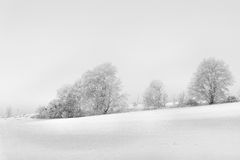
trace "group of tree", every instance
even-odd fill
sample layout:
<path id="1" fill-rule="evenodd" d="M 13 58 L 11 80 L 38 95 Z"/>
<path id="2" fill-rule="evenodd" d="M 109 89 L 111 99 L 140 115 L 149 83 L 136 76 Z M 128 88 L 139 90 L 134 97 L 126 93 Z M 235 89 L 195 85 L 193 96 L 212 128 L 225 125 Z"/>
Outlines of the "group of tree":
<path id="1" fill-rule="evenodd" d="M 189 87 L 189 91 L 187 95 L 184 93 L 180 94 L 177 100 L 177 107 L 190 106 L 196 106 L 202 104 L 209 104 L 224 103 L 237 102 L 238 98 L 234 96 L 229 96 L 229 88 L 233 83 L 233 78 L 228 66 L 222 61 L 213 58 L 209 58 L 202 61 L 199 66 L 195 74 L 194 75 Z M 163 88 L 163 84 L 159 81 L 153 81 L 148 88 L 147 88 L 143 97 L 143 102 L 146 108 L 160 108 L 166 106 L 166 98 L 167 96 Z"/>
<path id="2" fill-rule="evenodd" d="M 127 105 L 126 100 L 126 96 L 122 93 L 121 88 L 121 84 L 120 79 L 116 76 L 117 72 L 116 68 L 110 63 L 106 63 L 98 66 L 92 70 L 88 71 L 82 75 L 81 79 L 77 81 L 72 85 L 66 86 L 60 89 L 57 93 L 57 98 L 53 100 L 46 106 L 39 108 L 38 113 L 39 118 L 66 118 L 79 117 L 93 115 L 104 114 L 116 112 L 120 112 Z"/>
<path id="3" fill-rule="evenodd" d="M 77 81 L 72 85 L 66 86 L 60 89 L 57 93 L 57 98 L 53 100 L 45 107 L 40 107 L 38 111 L 39 115 L 39 118 L 68 118 L 111 113 L 116 112 L 121 112 L 127 106 L 126 97 L 122 92 L 120 79 L 116 75 L 118 70 L 111 64 L 107 63 L 98 66 L 92 70 L 88 71 L 82 75 L 81 79 Z M 202 61 L 199 66 L 191 81 L 188 94 L 182 93 L 177 99 L 177 107 L 192 106 L 196 106 L 200 104 L 212 104 L 239 101 L 235 96 L 229 96 L 229 88 L 233 83 L 233 77 L 228 67 L 224 62 L 213 58 L 209 58 Z M 143 96 L 143 103 L 146 109 L 157 109 L 166 107 L 167 100 L 167 96 L 162 82 L 158 80 L 155 80 L 150 83 Z M 137 104 L 133 105 L 137 107 Z"/>

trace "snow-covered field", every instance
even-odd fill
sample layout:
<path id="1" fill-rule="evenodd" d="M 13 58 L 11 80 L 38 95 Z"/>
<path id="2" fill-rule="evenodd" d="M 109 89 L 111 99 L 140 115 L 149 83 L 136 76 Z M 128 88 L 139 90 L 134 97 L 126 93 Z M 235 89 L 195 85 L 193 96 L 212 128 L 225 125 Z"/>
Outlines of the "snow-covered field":
<path id="1" fill-rule="evenodd" d="M 127 113 L 88 117 L 72 119 L 42 120 L 33 120 L 25 118 L 19 119 L 0 119 L 0 160 L 4 160 L 4 155 L 6 160 L 103 160 L 143 160 L 147 159 L 152 160 L 224 160 L 240 160 L 240 103 L 235 104 L 228 104 L 187 108 L 155 110 L 156 111 L 143 111 Z"/>
<path id="2" fill-rule="evenodd" d="M 1 140 L 1 136 L 0 138 L 0 160 L 6 160 L 5 156 L 3 154 L 3 149 Z"/>

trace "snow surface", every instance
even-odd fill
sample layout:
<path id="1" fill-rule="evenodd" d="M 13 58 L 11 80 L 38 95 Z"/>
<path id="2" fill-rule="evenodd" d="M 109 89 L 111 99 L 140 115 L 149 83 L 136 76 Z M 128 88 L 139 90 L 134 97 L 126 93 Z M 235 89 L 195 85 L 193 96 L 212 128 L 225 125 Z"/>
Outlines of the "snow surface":
<path id="1" fill-rule="evenodd" d="M 227 104 L 207 106 L 156 110 L 152 111 L 145 111 L 117 114 L 68 119 L 42 120 L 33 120 L 28 118 L 17 119 L 13 118 L 0 120 L 0 160 L 82 160 L 143 160 L 147 159 L 156 160 L 233 160 L 240 160 L 240 103 L 235 104 Z"/>
<path id="2" fill-rule="evenodd" d="M 1 138 L 0 136 L 0 159 L 1 160 L 6 160 L 6 159 L 3 153 L 3 147 L 1 145 L 2 145 Z"/>

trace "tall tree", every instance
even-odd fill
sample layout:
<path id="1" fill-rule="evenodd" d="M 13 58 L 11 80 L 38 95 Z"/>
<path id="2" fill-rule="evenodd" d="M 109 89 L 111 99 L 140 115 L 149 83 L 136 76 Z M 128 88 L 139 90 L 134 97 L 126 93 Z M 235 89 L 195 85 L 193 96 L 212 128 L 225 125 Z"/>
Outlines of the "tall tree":
<path id="1" fill-rule="evenodd" d="M 217 60 L 213 58 L 209 58 L 204 60 L 203 61 L 199 66 L 196 73 L 195 73 L 190 86 L 189 89 L 189 93 L 191 96 L 199 101 L 205 101 L 209 104 L 214 104 L 218 102 L 224 101 L 229 90 L 229 86 L 233 85 L 233 80 L 232 75 L 227 65 L 222 61 Z"/>

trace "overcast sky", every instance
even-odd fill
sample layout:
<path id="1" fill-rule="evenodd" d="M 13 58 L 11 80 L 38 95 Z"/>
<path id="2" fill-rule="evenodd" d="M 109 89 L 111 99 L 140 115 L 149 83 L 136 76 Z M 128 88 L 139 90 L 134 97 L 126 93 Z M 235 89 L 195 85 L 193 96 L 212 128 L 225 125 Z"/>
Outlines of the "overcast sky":
<path id="1" fill-rule="evenodd" d="M 35 107 L 42 104 L 47 104 L 56 94 L 56 90 L 66 84 L 70 84 L 79 79 L 84 72 L 104 62 L 110 62 L 117 67 L 125 92 L 129 94 L 131 102 L 143 92 L 151 80 L 159 79 L 164 83 L 166 89 L 171 96 L 186 90 L 192 75 L 203 58 L 212 57 L 224 60 L 229 66 L 235 78 L 235 90 L 239 90 L 240 78 L 240 18 L 239 1 L 221 0 L 203 0 L 199 1 L 185 0 L 122 0 L 116 1 L 110 0 L 11 0 L 1 0 L 0 6 L 0 108 L 8 105 L 24 107 L 28 106 Z"/>

